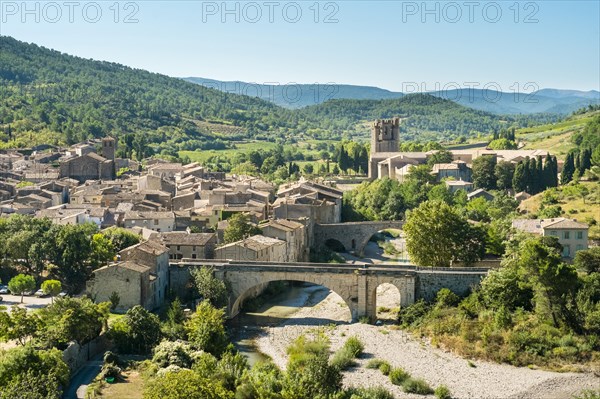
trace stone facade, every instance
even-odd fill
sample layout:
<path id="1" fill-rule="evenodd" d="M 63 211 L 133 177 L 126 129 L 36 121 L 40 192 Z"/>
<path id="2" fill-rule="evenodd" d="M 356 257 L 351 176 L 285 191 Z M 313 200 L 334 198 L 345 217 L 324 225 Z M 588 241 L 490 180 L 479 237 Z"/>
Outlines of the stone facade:
<path id="1" fill-rule="evenodd" d="M 217 241 L 217 237 L 215 233 L 199 233 L 177 232 L 168 232 L 166 233 L 155 233 L 149 237 L 151 239 L 159 241 L 169 249 L 169 259 L 181 259 L 185 258 L 192 259 L 214 259 L 215 249 Z"/>
<path id="2" fill-rule="evenodd" d="M 239 261 L 254 261 L 277 262 L 285 262 L 286 254 L 286 245 L 285 241 L 260 235 L 255 235 L 244 240 L 222 246 L 215 250 L 215 259 L 225 259 Z"/>
<path id="3" fill-rule="evenodd" d="M 308 231 L 302 223 L 283 219 L 278 219 L 259 226 L 265 236 L 279 239 L 286 242 L 285 260 L 288 262 L 307 261 L 309 260 L 308 241 Z"/>
<path id="4" fill-rule="evenodd" d="M 155 306 L 154 300 L 151 290 L 151 268 L 134 262 L 118 262 L 110 265 L 99 268 L 93 272 L 93 278 L 87 282 L 87 291 L 94 301 L 98 303 L 109 301 L 114 291 L 119 295 L 119 304 L 115 310 L 119 312 L 124 312 L 136 305 L 141 305 L 151 311 Z"/>

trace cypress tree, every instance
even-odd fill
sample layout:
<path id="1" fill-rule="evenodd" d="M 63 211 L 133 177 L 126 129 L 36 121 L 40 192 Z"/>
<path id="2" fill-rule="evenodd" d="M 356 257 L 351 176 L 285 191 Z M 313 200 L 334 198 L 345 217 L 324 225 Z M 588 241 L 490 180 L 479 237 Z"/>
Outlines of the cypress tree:
<path id="1" fill-rule="evenodd" d="M 575 171 L 574 158 L 574 154 L 573 152 L 569 152 L 566 157 L 561 175 L 561 184 L 565 185 L 571 181 L 574 173 Z"/>
<path id="2" fill-rule="evenodd" d="M 537 166 L 536 159 L 532 157 L 529 161 L 528 166 L 528 172 L 527 176 L 528 178 L 527 185 L 528 189 L 528 193 L 532 194 L 536 194 L 537 193 L 536 188 L 537 190 L 536 181 Z"/>
<path id="3" fill-rule="evenodd" d="M 535 176 L 536 193 L 543 191 L 546 188 L 544 180 L 543 167 L 543 159 L 541 155 L 538 155 L 537 160 L 537 168 Z"/>
<path id="4" fill-rule="evenodd" d="M 584 149 L 580 152 L 580 169 L 582 173 L 591 168 L 591 149 L 588 148 Z"/>
<path id="5" fill-rule="evenodd" d="M 525 167 L 524 162 L 519 162 L 516 167 L 512 182 L 515 193 L 518 193 L 526 190 Z"/>
<path id="6" fill-rule="evenodd" d="M 553 187 L 553 180 L 552 176 L 553 172 L 553 161 L 551 156 L 548 152 L 544 161 L 542 176 L 543 186 L 543 190 L 544 190 L 549 187 Z"/>
<path id="7" fill-rule="evenodd" d="M 558 187 L 559 182 L 558 179 L 558 161 L 556 156 L 553 156 L 552 159 L 552 187 Z"/>

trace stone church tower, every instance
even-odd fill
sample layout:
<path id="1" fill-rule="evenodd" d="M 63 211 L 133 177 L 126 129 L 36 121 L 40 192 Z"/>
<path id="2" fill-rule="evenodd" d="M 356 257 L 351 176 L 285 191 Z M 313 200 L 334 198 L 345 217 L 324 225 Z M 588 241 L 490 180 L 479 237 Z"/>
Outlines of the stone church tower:
<path id="1" fill-rule="evenodd" d="M 104 137 L 102 140 L 102 144 L 101 155 L 108 160 L 110 160 L 115 161 L 116 141 L 113 137 Z"/>
<path id="2" fill-rule="evenodd" d="M 377 120 L 372 124 L 371 141 L 369 165 L 369 179 L 375 179 L 380 177 L 378 171 L 378 162 L 389 158 L 399 151 L 399 132 L 400 118 L 395 118 L 391 119 Z"/>

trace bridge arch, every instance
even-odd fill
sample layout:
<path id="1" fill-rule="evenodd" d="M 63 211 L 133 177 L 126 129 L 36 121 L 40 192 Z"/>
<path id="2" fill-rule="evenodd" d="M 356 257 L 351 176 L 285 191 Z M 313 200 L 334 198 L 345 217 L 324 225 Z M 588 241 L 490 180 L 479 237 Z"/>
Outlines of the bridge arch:
<path id="1" fill-rule="evenodd" d="M 337 294 L 344 302 L 350 311 L 352 320 L 358 318 L 358 300 L 355 285 L 346 283 L 342 280 L 331 279 L 330 276 L 318 273 L 312 274 L 287 272 L 269 271 L 251 275 L 247 272 L 241 271 L 227 271 L 224 277 L 231 283 L 231 290 L 228 309 L 229 317 L 234 317 L 240 312 L 243 302 L 251 297 L 260 293 L 270 282 L 281 281 L 297 281 L 309 283 L 322 286 Z"/>
<path id="2" fill-rule="evenodd" d="M 326 224 L 316 224 L 314 228 L 314 243 L 315 247 L 325 244 L 328 240 L 338 240 L 347 250 L 354 250 L 358 255 L 363 255 L 364 249 L 372 236 L 379 231 L 387 229 L 402 229 L 405 221 L 382 221 L 380 222 L 357 222 Z"/>

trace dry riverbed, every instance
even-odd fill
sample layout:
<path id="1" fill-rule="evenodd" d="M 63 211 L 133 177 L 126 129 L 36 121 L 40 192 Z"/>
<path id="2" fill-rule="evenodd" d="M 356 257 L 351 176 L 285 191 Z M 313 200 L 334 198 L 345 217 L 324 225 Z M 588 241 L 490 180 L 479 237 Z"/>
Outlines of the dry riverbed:
<path id="1" fill-rule="evenodd" d="M 384 386 L 398 398 L 423 398 L 423 396 L 404 393 L 401 388 L 393 385 L 377 370 L 372 370 L 365 367 L 369 359 L 376 358 L 387 360 L 393 367 L 402 367 L 414 377 L 424 379 L 433 387 L 443 384 L 449 388 L 454 398 L 495 399 L 505 398 L 512 399 L 567 399 L 584 389 L 599 389 L 600 379 L 592 374 L 558 373 L 479 361 L 469 362 L 465 359 L 436 348 L 410 336 L 403 331 L 384 325 L 377 326 L 357 323 L 349 323 L 350 315 L 348 308 L 339 296 L 321 287 L 309 287 L 308 302 L 288 320 L 278 326 L 265 329 L 255 341 L 258 350 L 272 358 L 279 367 L 284 368 L 287 360 L 285 349 L 299 335 L 317 330 L 327 334 L 331 341 L 332 350 L 337 350 L 349 336 L 358 336 L 365 345 L 365 353 L 358 361 L 358 366 L 344 373 L 344 385 L 349 386 Z M 385 290 L 378 298 L 382 306 L 394 307 L 394 290 Z"/>

